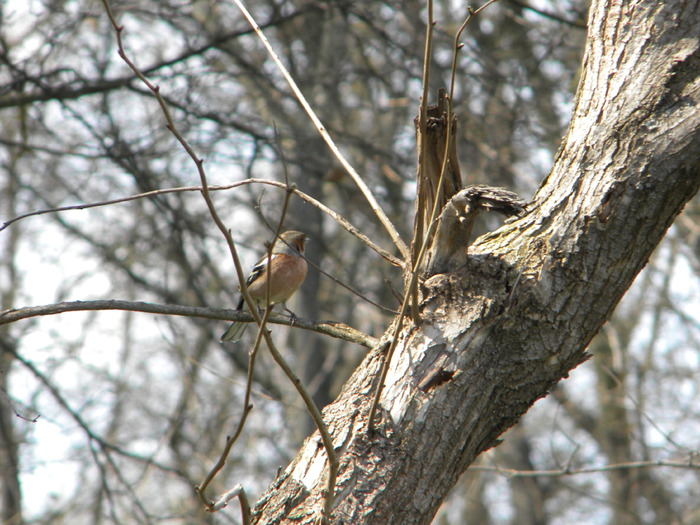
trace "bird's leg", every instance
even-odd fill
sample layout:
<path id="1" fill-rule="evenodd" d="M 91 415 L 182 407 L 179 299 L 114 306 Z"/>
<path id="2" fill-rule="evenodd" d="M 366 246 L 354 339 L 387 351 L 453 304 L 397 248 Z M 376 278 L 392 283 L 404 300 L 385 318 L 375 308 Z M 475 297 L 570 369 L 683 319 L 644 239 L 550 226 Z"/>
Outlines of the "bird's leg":
<path id="1" fill-rule="evenodd" d="M 289 314 L 290 318 L 290 323 L 293 327 L 297 319 L 297 315 L 289 309 L 287 308 L 286 303 L 283 303 L 283 309 Z"/>

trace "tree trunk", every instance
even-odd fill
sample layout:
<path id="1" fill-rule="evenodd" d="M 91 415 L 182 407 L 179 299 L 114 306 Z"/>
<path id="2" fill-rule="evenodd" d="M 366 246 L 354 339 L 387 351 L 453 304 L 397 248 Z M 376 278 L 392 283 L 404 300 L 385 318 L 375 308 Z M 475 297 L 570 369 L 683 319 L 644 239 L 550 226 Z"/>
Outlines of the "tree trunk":
<path id="1" fill-rule="evenodd" d="M 591 5 L 587 48 L 573 118 L 554 165 L 525 216 L 480 239 L 472 249 L 466 265 L 454 273 L 434 275 L 424 283 L 420 326 L 408 323 L 400 335 L 381 400 L 382 414 L 374 435 L 368 435 L 366 418 L 383 356 L 379 349 L 370 353 L 345 386 L 337 400 L 323 411 L 340 460 L 332 519 L 335 524 L 428 524 L 448 491 L 478 454 L 498 444 L 498 437 L 573 368 L 587 359 L 586 346 L 609 316 L 674 219 L 700 186 L 700 53 L 700 8 L 697 1 L 599 0 Z M 308 438 L 299 454 L 258 503 L 254 523 L 311 523 L 320 513 L 327 459 L 317 433 Z"/>

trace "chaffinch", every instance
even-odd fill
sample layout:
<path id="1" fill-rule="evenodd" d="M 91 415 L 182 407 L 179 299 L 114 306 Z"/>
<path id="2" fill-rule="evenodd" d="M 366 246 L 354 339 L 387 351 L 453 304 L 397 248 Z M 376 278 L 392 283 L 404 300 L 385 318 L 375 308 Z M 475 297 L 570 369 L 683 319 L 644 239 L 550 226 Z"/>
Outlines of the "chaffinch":
<path id="1" fill-rule="evenodd" d="M 305 280 L 307 273 L 307 263 L 303 256 L 305 248 L 305 244 L 309 237 L 302 232 L 290 230 L 281 234 L 276 241 L 272 249 L 269 267 L 270 301 L 272 306 L 276 303 L 285 303 L 296 291 Z M 268 269 L 268 255 L 267 252 L 253 268 L 246 281 L 247 290 L 259 306 L 264 305 L 267 297 Z M 235 342 L 239 340 L 248 324 L 241 322 L 234 322 L 220 338 L 220 342 Z M 237 306 L 238 311 L 243 309 L 244 299 L 242 295 Z"/>

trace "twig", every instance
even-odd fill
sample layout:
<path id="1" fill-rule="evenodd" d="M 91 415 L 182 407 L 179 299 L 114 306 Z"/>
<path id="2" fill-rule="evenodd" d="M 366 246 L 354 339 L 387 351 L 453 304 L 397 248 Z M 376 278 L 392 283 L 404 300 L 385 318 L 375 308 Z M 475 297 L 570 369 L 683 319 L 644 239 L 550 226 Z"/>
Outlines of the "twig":
<path id="1" fill-rule="evenodd" d="M 430 70 L 434 24 L 433 13 L 433 0 L 427 0 L 428 20 L 426 26 L 426 39 L 424 49 L 424 61 L 422 79 L 423 89 L 419 107 L 418 134 L 419 164 L 418 177 L 425 173 L 424 167 L 427 151 L 427 120 L 429 89 Z M 423 243 L 423 231 L 424 199 L 417 193 L 415 211 L 416 228 L 412 245 L 412 270 L 415 271 L 419 253 L 419 248 Z M 419 319 L 418 308 L 418 297 L 417 288 L 413 287 L 412 296 L 412 317 L 415 323 Z M 421 181 L 417 181 L 418 193 L 420 193 Z"/>
<path id="2" fill-rule="evenodd" d="M 587 27 L 586 23 L 568 19 L 546 10 L 540 9 L 529 4 L 518 0 L 507 0 L 507 2 L 524 9 L 529 10 L 541 16 L 567 25 L 579 29 L 585 30 Z"/>
<path id="3" fill-rule="evenodd" d="M 170 193 L 203 191 L 202 186 L 187 186 L 185 187 L 161 189 L 121 198 L 91 203 L 66 206 L 34 211 L 15 217 L 4 222 L 0 227 L 0 232 L 14 223 L 33 216 L 66 211 L 80 210 L 132 201 Z M 294 194 L 306 202 L 316 207 L 338 222 L 342 227 L 393 265 L 399 267 L 403 267 L 405 263 L 377 245 L 339 214 L 326 206 L 319 201 L 295 188 Z M 220 186 L 208 186 L 209 192 L 226 190 L 249 184 L 260 184 L 273 186 L 282 189 L 286 189 L 285 183 L 263 179 L 248 179 L 231 184 Z"/>
<path id="4" fill-rule="evenodd" d="M 228 502 L 229 501 L 237 496 L 241 508 L 241 512 L 243 519 L 243 525 L 249 525 L 251 521 L 251 513 L 248 499 L 244 489 L 241 484 L 236 484 L 232 489 L 221 495 L 219 499 L 212 504 L 212 509 L 216 511 L 220 510 L 227 506 Z"/>
<path id="5" fill-rule="evenodd" d="M 29 212 L 15 217 L 0 225 L 0 232 L 16 222 L 33 216 L 66 211 L 80 210 L 128 202 L 144 198 L 148 198 L 164 194 L 195 191 L 202 192 L 202 186 L 190 186 L 186 187 L 161 189 L 121 198 L 104 201 L 53 208 Z M 389 262 L 398 267 L 404 267 L 404 262 L 395 257 L 377 245 L 340 215 L 312 197 L 294 188 L 289 188 L 293 193 L 303 200 L 318 208 L 335 220 L 350 233 Z M 360 292 L 324 270 L 310 260 L 306 261 L 321 273 L 363 300 L 391 314 L 396 314 L 397 311 L 379 304 Z M 283 183 L 262 179 L 248 179 L 237 183 L 221 186 L 209 186 L 209 191 L 218 191 L 230 189 L 249 184 L 257 184 L 270 185 L 282 189 L 286 188 Z"/>
<path id="6" fill-rule="evenodd" d="M 383 306 L 342 281 L 324 270 L 319 266 L 306 258 L 308 264 L 314 267 L 318 271 L 333 281 L 340 286 L 346 289 L 358 297 L 370 304 L 388 313 L 396 315 L 399 311 Z"/>
<path id="7" fill-rule="evenodd" d="M 576 469 L 566 468 L 560 469 L 527 471 L 514 469 L 507 469 L 499 467 L 485 466 L 473 466 L 469 467 L 469 471 L 475 471 L 492 472 L 506 476 L 510 478 L 537 477 L 555 477 L 586 474 L 623 470 L 662 467 L 700 470 L 700 463 L 695 462 L 692 456 L 686 461 L 663 461 L 665 460 L 629 462 L 601 466 Z"/>
<path id="8" fill-rule="evenodd" d="M 73 88 L 65 85 L 49 90 L 48 86 L 41 86 L 38 90 L 31 92 L 23 91 L 9 96 L 4 93 L 0 103 L 0 108 L 28 106 L 33 103 L 51 100 L 66 101 L 92 94 L 101 93 L 129 85 L 133 79 L 132 75 L 85 83 Z M 181 53 L 176 56 L 148 66 L 142 70 L 146 74 L 151 74 L 175 64 L 185 63 L 188 59 L 205 53 L 232 39 L 251 34 L 253 30 L 246 28 L 225 33 L 215 37 L 198 47 L 188 47 Z M 279 16 L 273 15 L 273 17 L 261 26 L 265 29 L 289 22 L 311 11 L 323 10 L 320 6 L 309 4 L 287 15 Z M 51 152 L 50 148 L 31 145 L 30 150 L 40 149 Z M 20 74 L 23 72 L 12 65 L 4 63 Z M 60 152 L 64 155 L 76 155 L 75 152 Z M 0 143 L 9 143 L 8 139 L 0 139 Z M 35 79 L 32 84 L 38 84 Z M 24 148 L 27 144 L 21 144 Z"/>
<path id="9" fill-rule="evenodd" d="M 269 350 L 274 359 L 287 376 L 299 393 L 317 426 L 327 453 L 329 465 L 329 472 L 326 492 L 323 498 L 324 504 L 321 519 L 322 524 L 329 521 L 334 495 L 338 463 L 331 437 L 323 421 L 322 416 L 311 396 L 302 382 L 291 369 L 275 345 L 268 345 Z M 288 187 L 281 214 L 272 243 L 268 246 L 267 259 L 267 264 L 271 266 L 272 250 L 281 232 L 289 201 L 293 188 Z M 265 310 L 266 316 L 271 309 L 271 302 L 270 271 L 267 275 L 268 280 L 266 286 L 266 306 Z M 266 317 L 260 327 L 252 353 L 257 352 L 261 334 L 265 334 L 264 328 Z M 288 185 L 287 173 L 285 168 L 285 181 Z"/>
<path id="10" fill-rule="evenodd" d="M 212 202 L 203 165 L 203 160 L 199 158 L 184 137 L 177 131 L 167 106 L 160 92 L 159 87 L 152 84 L 126 55 L 123 47 L 121 35 L 123 28 L 117 24 L 107 0 L 102 1 L 116 33 L 119 55 L 132 70 L 137 77 L 152 91 L 158 102 L 165 117 L 167 127 L 190 156 L 196 165 L 202 186 L 201 192 L 213 220 L 227 241 L 234 263 L 239 281 L 242 285 L 240 289 L 245 302 L 256 323 L 260 328 L 259 333 L 263 335 L 272 355 L 288 376 L 303 399 L 321 435 L 329 459 L 329 489 L 324 499 L 325 503 L 323 513 L 324 520 L 328 519 L 332 504 L 337 466 L 337 460 L 330 435 L 322 419 L 320 412 L 311 397 L 291 371 L 276 348 L 269 332 L 264 329 L 264 322 L 257 310 L 255 302 L 250 295 L 245 284 L 245 279 L 242 267 L 231 235 L 220 218 Z M 261 34 L 260 28 L 255 24 L 256 33 Z M 247 18 L 254 23 L 248 13 Z"/>
<path id="11" fill-rule="evenodd" d="M 268 345 L 271 355 L 290 380 L 302 398 L 308 409 L 319 431 L 328 459 L 328 474 L 327 491 L 324 495 L 324 505 L 322 513 L 322 522 L 329 522 L 334 496 L 335 486 L 338 467 L 338 460 L 334 448 L 331 437 L 323 421 L 321 413 L 316 406 L 308 391 L 304 387 L 301 379 L 297 377 L 274 345 Z"/>
<path id="12" fill-rule="evenodd" d="M 329 522 L 334 496 L 338 465 L 338 461 L 330 434 L 326 427 L 319 410 L 305 386 L 288 365 L 275 345 L 267 345 L 273 358 L 282 369 L 299 393 L 318 428 L 328 457 L 328 476 L 326 492 L 323 497 L 324 504 L 320 520 L 322 524 Z M 270 265 L 274 243 L 280 234 L 291 194 L 287 175 L 286 162 L 284 176 L 288 188 L 283 205 L 281 216 L 275 234 L 275 238 L 268 250 L 268 265 Z M 267 272 L 268 282 L 266 288 L 266 311 L 271 309 L 271 288 L 269 282 L 271 273 Z M 259 330 L 263 334 L 264 323 Z"/>
<path id="13" fill-rule="evenodd" d="M 122 39 L 123 26 L 118 25 L 111 10 L 108 0 L 102 0 L 104 6 L 110 21 L 115 31 L 119 55 L 139 79 L 145 84 L 155 97 L 166 120 L 166 126 L 192 159 L 197 169 L 202 187 L 201 192 L 211 216 L 216 225 L 226 240 L 233 260 L 236 273 L 240 283 L 245 283 L 245 275 L 232 236 L 220 218 L 213 204 L 209 190 L 206 175 L 203 166 L 203 160 L 198 157 L 193 149 L 176 128 L 167 105 L 160 92 L 159 86 L 153 85 L 128 57 L 124 49 Z M 261 318 L 256 309 L 255 303 L 243 285 L 241 292 L 246 304 L 249 308 L 256 324 L 260 325 Z"/>
<path id="14" fill-rule="evenodd" d="M 187 479 L 183 473 L 174 468 L 158 462 L 150 458 L 146 458 L 124 449 L 107 441 L 92 430 L 77 410 L 73 409 L 57 388 L 51 382 L 40 370 L 36 368 L 32 362 L 27 360 L 12 347 L 4 347 L 3 350 L 7 351 L 34 375 L 48 390 L 57 402 L 69 415 L 91 440 L 98 444 L 106 453 L 110 450 L 120 455 L 143 463 L 150 466 L 154 466 L 166 472 L 174 473 L 185 479 Z"/>
<path id="15" fill-rule="evenodd" d="M 440 211 L 439 200 L 435 198 L 429 226 L 421 242 L 421 248 L 416 258 L 413 262 L 413 267 L 400 312 L 389 347 L 385 355 L 376 392 L 371 405 L 368 418 L 368 431 L 372 432 L 374 428 L 374 419 L 393 354 L 397 344 L 399 334 L 403 326 L 403 319 L 407 312 L 410 299 L 414 294 L 418 280 L 421 262 L 428 249 L 436 224 L 436 219 Z M 463 31 L 471 20 L 484 9 L 497 0 L 490 0 L 475 11 L 470 6 L 468 15 L 455 36 L 453 53 L 451 87 L 448 101 L 447 122 L 447 133 L 443 158 L 438 186 L 435 195 L 440 195 L 444 184 L 449 149 L 452 137 L 451 131 L 452 115 L 452 101 L 456 72 L 456 58 L 460 48 L 459 39 Z M 428 0 L 428 5 L 432 4 L 431 0 Z"/>
<path id="16" fill-rule="evenodd" d="M 398 311 L 384 306 L 376 302 L 354 288 L 328 272 L 302 254 L 301 256 L 306 260 L 307 264 L 313 267 L 317 271 L 352 293 L 366 302 L 388 313 L 395 315 L 399 312 Z M 274 231 L 274 230 L 269 224 L 263 213 L 258 215 L 268 228 Z M 258 203 L 258 209 L 262 208 L 262 195 Z M 296 191 L 294 187 L 287 191 Z M 400 263 L 402 267 L 405 264 Z"/>
<path id="17" fill-rule="evenodd" d="M 352 178 L 367 200 L 370 206 L 393 240 L 404 260 L 408 261 L 410 257 L 410 252 L 396 229 L 377 201 L 369 188 L 349 162 L 342 154 L 322 123 L 306 99 L 294 80 L 277 55 L 258 24 L 240 0 L 234 0 L 236 4 L 253 28 L 276 65 L 285 78 L 302 106 L 331 151 Z"/>
<path id="18" fill-rule="evenodd" d="M 237 495 L 241 498 L 245 498 L 245 502 L 241 500 L 241 509 L 244 524 L 249 523 L 250 519 L 250 507 L 242 487 L 238 490 L 234 489 L 223 495 L 216 501 L 211 501 L 206 498 L 206 489 L 214 478 L 223 468 L 233 446 L 241 434 L 248 416 L 254 407 L 251 401 L 252 386 L 254 374 L 255 363 L 260 344 L 264 333 L 264 327 L 272 311 L 271 307 L 267 308 L 263 314 L 261 326 L 257 333 L 254 345 L 249 354 L 249 361 L 243 407 L 243 412 L 233 436 L 227 436 L 225 446 L 217 461 L 201 484 L 194 488 L 208 512 L 215 512 L 226 506 L 229 500 Z"/>

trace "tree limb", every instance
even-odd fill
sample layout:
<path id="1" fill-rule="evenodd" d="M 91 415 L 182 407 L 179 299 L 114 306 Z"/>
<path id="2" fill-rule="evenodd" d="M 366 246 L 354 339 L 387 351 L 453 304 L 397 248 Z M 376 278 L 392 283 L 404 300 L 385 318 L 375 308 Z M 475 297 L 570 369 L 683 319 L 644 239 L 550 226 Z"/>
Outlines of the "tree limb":
<path id="1" fill-rule="evenodd" d="M 0 312 L 0 325 L 8 324 L 24 319 L 40 316 L 53 315 L 67 312 L 109 310 L 133 311 L 157 314 L 182 316 L 231 321 L 254 322 L 251 312 L 226 309 L 172 305 L 164 305 L 144 302 L 117 300 L 96 300 L 94 301 L 78 301 L 57 303 L 46 305 L 13 309 Z M 271 315 L 268 323 L 292 326 L 308 330 L 358 344 L 372 349 L 379 342 L 374 338 L 342 323 L 331 321 L 315 322 L 299 318 L 295 319 L 293 323 L 288 316 L 280 315 Z"/>

